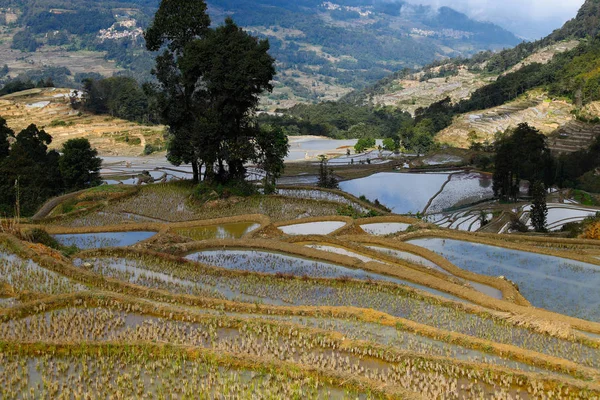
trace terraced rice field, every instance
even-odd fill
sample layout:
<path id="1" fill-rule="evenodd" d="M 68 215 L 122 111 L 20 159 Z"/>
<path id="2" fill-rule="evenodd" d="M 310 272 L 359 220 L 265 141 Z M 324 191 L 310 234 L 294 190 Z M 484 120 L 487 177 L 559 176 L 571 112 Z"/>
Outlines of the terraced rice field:
<path id="1" fill-rule="evenodd" d="M 100 211 L 122 216 L 130 212 L 151 219 L 94 229 L 89 212 L 52 218 L 36 228 L 45 228 L 65 244 L 79 248 L 66 253 L 0 233 L 0 398 L 71 398 L 442 399 L 596 399 L 600 394 L 600 325 L 594 316 L 594 293 L 587 292 L 587 305 L 580 302 L 581 282 L 598 287 L 592 267 L 575 263 L 553 264 L 540 254 L 526 253 L 514 258 L 502 250 L 483 250 L 469 243 L 463 248 L 447 239 L 441 256 L 403 242 L 423 228 L 431 234 L 431 226 L 405 217 L 393 216 L 354 220 L 329 213 L 319 218 L 302 219 L 287 213 L 227 216 L 234 205 L 214 209 L 220 219 L 213 220 L 187 198 L 183 189 L 169 201 L 170 192 L 160 186 L 144 188 L 130 197 L 109 203 Z M 502 274 L 517 283 L 524 300 L 504 294 L 519 293 L 508 282 L 484 276 Z M 287 201 L 291 197 L 257 197 L 246 202 Z M 541 291 L 556 294 L 539 305 Z M 426 247 L 433 238 L 408 241 Z M 549 270 L 554 264 L 560 274 L 555 281 Z M 331 202 L 327 200 L 320 211 L 326 213 Z M 526 273 L 516 275 L 519 266 L 526 266 Z M 498 253 L 499 260 L 486 261 Z M 568 281 L 576 290 L 565 289 Z"/>
<path id="2" fill-rule="evenodd" d="M 420 239 L 409 242 L 437 252 L 463 269 L 492 276 L 502 275 L 515 282 L 524 296 L 536 306 L 568 315 L 593 321 L 600 322 L 600 293 L 597 289 L 600 284 L 600 265 L 596 265 L 543 255 L 473 243 L 444 239 Z"/>

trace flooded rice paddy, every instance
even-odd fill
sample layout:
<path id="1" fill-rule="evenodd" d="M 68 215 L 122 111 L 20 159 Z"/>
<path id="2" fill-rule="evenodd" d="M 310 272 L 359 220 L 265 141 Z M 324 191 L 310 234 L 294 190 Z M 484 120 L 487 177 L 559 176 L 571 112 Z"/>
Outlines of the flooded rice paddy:
<path id="1" fill-rule="evenodd" d="M 105 248 L 108 247 L 123 247 L 133 245 L 150 238 L 156 234 L 156 232 L 144 231 L 132 231 L 128 232 L 113 232 L 97 233 L 75 234 L 64 234 L 54 235 L 54 237 L 62 246 L 74 246 L 80 249 Z"/>
<path id="2" fill-rule="evenodd" d="M 383 236 L 397 233 L 406 231 L 410 225 L 405 223 L 372 223 L 368 224 L 359 225 L 366 233 L 379 236 Z"/>
<path id="3" fill-rule="evenodd" d="M 517 284 L 521 293 L 535 306 L 579 318 L 600 322 L 600 266 L 549 256 L 474 243 L 445 239 L 417 239 L 408 242 L 437 252 L 459 267 L 477 273 L 493 276 L 504 276 Z"/>
<path id="4" fill-rule="evenodd" d="M 242 222 L 236 223 L 183 228 L 177 228 L 173 230 L 178 234 L 184 236 L 196 241 L 215 239 L 237 239 L 255 230 L 260 227 L 260 224 L 249 222 Z"/>
<path id="5" fill-rule="evenodd" d="M 345 226 L 346 224 L 345 222 L 335 221 L 326 221 L 322 222 L 316 222 L 297 224 L 284 226 L 280 226 L 279 229 L 283 232 L 288 235 L 326 235 L 331 233 Z"/>

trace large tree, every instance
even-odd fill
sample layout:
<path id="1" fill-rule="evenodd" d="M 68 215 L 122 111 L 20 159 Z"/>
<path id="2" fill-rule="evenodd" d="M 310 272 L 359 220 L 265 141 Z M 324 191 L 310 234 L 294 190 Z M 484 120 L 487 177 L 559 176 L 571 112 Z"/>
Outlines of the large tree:
<path id="1" fill-rule="evenodd" d="M 197 149 L 201 147 L 200 139 L 203 102 L 198 93 L 197 80 L 183 75 L 179 65 L 185 54 L 185 49 L 193 40 L 201 40 L 209 31 L 210 23 L 206 3 L 200 0 L 162 0 L 152 23 L 145 33 L 146 46 L 149 51 L 164 50 L 156 59 L 156 66 L 153 72 L 159 82 L 156 88 L 146 88 L 155 97 L 162 120 L 169 128 L 170 138 L 167 157 L 174 165 L 191 164 L 193 169 L 193 178 L 195 182 L 199 181 L 201 166 Z"/>
<path id="2" fill-rule="evenodd" d="M 260 133 L 255 116 L 260 94 L 266 90 L 273 90 L 270 83 L 275 73 L 273 58 L 268 55 L 269 43 L 265 40 L 258 40 L 237 26 L 229 17 L 223 25 L 211 30 L 204 1 L 163 0 L 152 24 L 146 33 L 147 46 L 149 50 L 166 49 L 157 58 L 154 72 L 159 84 L 154 90 L 164 123 L 169 126 L 171 137 L 168 150 L 168 158 L 173 164 L 191 163 L 194 173 L 194 180 L 199 181 L 201 166 L 205 166 L 205 179 L 243 179 L 245 175 L 244 163 L 257 158 L 257 138 Z"/>
<path id="3" fill-rule="evenodd" d="M 88 140 L 84 138 L 70 139 L 63 145 L 61 157 L 59 163 L 60 170 L 64 185 L 67 190 L 80 190 L 92 186 L 96 186 L 100 184 L 101 180 L 99 171 L 101 167 L 102 161 L 97 155 L 97 151 L 92 148 Z"/>
<path id="4" fill-rule="evenodd" d="M 196 85 L 203 86 L 197 95 L 205 101 L 205 118 L 214 123 L 216 137 L 211 137 L 211 141 L 215 140 L 218 145 L 218 175 L 223 179 L 243 179 L 245 175 L 244 163 L 256 156 L 254 142 L 259 132 L 255 116 L 260 94 L 265 90 L 272 91 L 271 81 L 275 75 L 274 60 L 268 53 L 269 45 L 267 40 L 258 40 L 237 26 L 231 18 L 227 18 L 224 24 L 209 32 L 204 40 L 197 40 L 189 44 L 181 64 L 186 76 L 190 77 Z M 227 163 L 228 169 L 224 169 L 223 162 Z"/>
<path id="5" fill-rule="evenodd" d="M 495 171 L 493 177 L 493 187 L 495 195 L 505 201 L 516 201 L 519 193 L 519 187 L 521 180 L 538 181 L 543 182 L 547 187 L 553 184 L 554 173 L 552 157 L 546 143 L 546 137 L 537 130 L 526 123 L 521 123 L 513 130 L 507 131 L 505 135 L 496 142 Z M 534 185 L 529 185 L 531 190 Z"/>

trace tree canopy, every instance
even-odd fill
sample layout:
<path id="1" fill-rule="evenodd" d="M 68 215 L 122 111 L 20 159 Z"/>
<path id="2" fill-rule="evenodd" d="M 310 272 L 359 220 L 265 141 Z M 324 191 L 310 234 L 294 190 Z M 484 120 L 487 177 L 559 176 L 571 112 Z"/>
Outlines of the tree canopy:
<path id="1" fill-rule="evenodd" d="M 99 185 L 101 182 L 99 171 L 102 163 L 101 159 L 97 157 L 97 151 L 92 148 L 88 140 L 84 138 L 70 139 L 63 145 L 62 152 L 62 156 L 59 161 L 60 172 L 63 180 L 64 185 L 67 190 L 79 190 L 87 187 Z"/>
<path id="2" fill-rule="evenodd" d="M 65 191 L 81 189 L 101 183 L 98 174 L 101 162 L 96 156 L 87 139 L 74 139 L 67 142 L 63 149 L 65 155 L 61 156 L 57 151 L 48 149 L 48 145 L 52 143 L 52 138 L 49 134 L 32 124 L 15 136 L 14 132 L 8 128 L 4 119 L 0 118 L 0 215 L 14 215 L 17 199 L 20 206 L 20 213 L 25 216 L 32 215 L 44 201 Z M 8 138 L 13 138 L 10 145 Z"/>
<path id="3" fill-rule="evenodd" d="M 521 123 L 517 128 L 508 132 L 496 142 L 496 150 L 495 171 L 493 177 L 493 187 L 495 195 L 505 201 L 516 201 L 519 193 L 519 187 L 521 180 L 538 181 L 544 183 L 548 188 L 553 182 L 554 175 L 553 160 L 546 143 L 546 137 L 537 130 L 525 123 Z"/>
<path id="4" fill-rule="evenodd" d="M 223 181 L 244 179 L 246 171 L 244 164 L 267 152 L 259 147 L 269 141 L 256 139 L 261 135 L 255 116 L 261 93 L 272 90 L 271 82 L 275 74 L 274 60 L 268 53 L 270 43 L 266 40 L 259 40 L 238 27 L 231 18 L 227 18 L 223 25 L 209 29 L 210 20 L 206 14 L 206 6 L 203 1 L 163 0 L 152 24 L 146 32 L 147 48 L 151 50 L 165 49 L 157 58 L 154 73 L 159 83 L 154 89 L 163 122 L 169 127 L 171 138 L 168 150 L 168 158 L 173 164 L 191 163 L 194 171 L 194 180 L 199 181 L 201 168 L 205 167 L 205 179 Z"/>

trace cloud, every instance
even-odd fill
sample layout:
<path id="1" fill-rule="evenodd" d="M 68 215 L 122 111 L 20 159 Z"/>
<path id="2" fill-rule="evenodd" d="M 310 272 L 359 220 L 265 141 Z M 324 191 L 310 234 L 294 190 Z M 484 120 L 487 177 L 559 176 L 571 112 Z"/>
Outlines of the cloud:
<path id="1" fill-rule="evenodd" d="M 494 22 L 512 31 L 516 34 L 531 39 L 539 38 L 562 26 L 568 20 L 574 17 L 585 0 L 463 0 L 407 0 L 412 3 L 431 5 L 435 7 L 448 6 L 464 13 L 475 19 Z"/>

